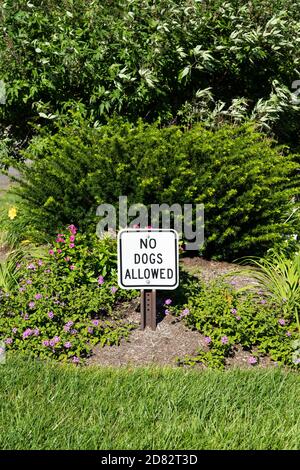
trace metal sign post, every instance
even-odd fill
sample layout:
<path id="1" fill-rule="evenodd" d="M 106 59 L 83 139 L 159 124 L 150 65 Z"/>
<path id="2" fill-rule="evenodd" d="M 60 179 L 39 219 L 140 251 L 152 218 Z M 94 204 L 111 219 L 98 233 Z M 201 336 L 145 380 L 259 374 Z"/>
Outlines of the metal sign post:
<path id="1" fill-rule="evenodd" d="M 169 290 L 176 289 L 179 282 L 178 247 L 178 235 L 176 231 L 163 229 L 122 229 L 118 235 L 118 280 L 119 286 L 123 289 L 141 289 L 141 329 L 148 327 L 154 330 L 156 329 L 156 289 Z"/>
<path id="2" fill-rule="evenodd" d="M 157 329 L 156 328 L 156 290 L 141 290 L 141 329 L 146 329 L 144 328 L 149 327 L 153 330 Z"/>

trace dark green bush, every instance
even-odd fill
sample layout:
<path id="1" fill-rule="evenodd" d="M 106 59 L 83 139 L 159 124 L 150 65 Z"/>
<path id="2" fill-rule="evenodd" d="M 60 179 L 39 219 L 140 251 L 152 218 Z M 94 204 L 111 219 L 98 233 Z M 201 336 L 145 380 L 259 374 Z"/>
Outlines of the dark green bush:
<path id="1" fill-rule="evenodd" d="M 278 113 L 276 132 L 286 141 L 299 141 L 299 115 L 288 114 L 293 107 L 280 93 L 263 107 L 259 99 L 269 100 L 274 80 L 291 90 L 292 82 L 298 79 L 299 48 L 298 44 L 300 15 L 297 2 L 290 0 L 228 0 L 225 4 L 222 0 L 191 1 L 183 0 L 98 0 L 91 2 L 84 0 L 7 0 L 0 5 L 0 79 L 5 80 L 7 91 L 6 106 L 0 106 L 1 124 L 13 126 L 14 132 L 27 137 L 28 121 L 50 124 L 57 114 L 64 114 L 69 105 L 82 106 L 91 118 L 104 120 L 115 112 L 134 120 L 139 116 L 149 121 L 160 119 L 167 123 L 177 118 L 185 103 L 194 103 L 197 91 L 210 88 L 215 102 L 222 100 L 227 110 L 233 99 L 245 98 L 247 102 L 247 116 L 260 103 L 256 116 L 271 121 Z M 196 101 L 196 114 L 207 116 L 202 104 Z M 239 113 L 229 112 L 232 119 L 238 118 Z"/>
<path id="2" fill-rule="evenodd" d="M 299 165 L 292 156 L 284 155 L 284 149 L 249 126 L 234 127 L 226 126 L 216 131 L 210 131 L 198 125 L 186 133 L 176 126 L 160 129 L 155 125 L 139 124 L 135 126 L 117 120 L 108 125 L 95 129 L 85 125 L 61 128 L 58 133 L 34 140 L 23 156 L 31 162 L 26 164 L 20 163 L 21 179 L 20 187 L 17 191 L 24 202 L 18 213 L 34 228 L 50 234 L 58 228 L 71 222 L 85 229 L 90 226 L 95 230 L 96 224 L 95 214 L 97 206 L 102 202 L 116 204 L 120 195 L 127 195 L 131 204 L 141 202 L 148 205 L 155 203 L 205 203 L 205 238 L 204 255 L 211 257 L 231 258 L 248 254 L 260 254 L 275 243 L 298 232 L 299 220 L 291 216 L 294 205 L 293 200 L 299 189 Z"/>

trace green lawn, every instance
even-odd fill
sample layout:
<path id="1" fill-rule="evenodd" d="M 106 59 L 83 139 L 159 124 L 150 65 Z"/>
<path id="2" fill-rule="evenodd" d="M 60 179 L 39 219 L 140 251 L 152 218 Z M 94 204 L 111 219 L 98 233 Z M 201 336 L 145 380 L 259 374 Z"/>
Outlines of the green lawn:
<path id="1" fill-rule="evenodd" d="M 1 430 L 0 449 L 209 449 L 300 449 L 300 380 L 299 375 L 278 370 L 261 370 L 217 372 L 213 371 L 202 372 L 178 369 L 122 369 L 78 368 L 71 366 L 46 365 L 40 362 L 9 360 L 6 365 L 0 365 Z"/>

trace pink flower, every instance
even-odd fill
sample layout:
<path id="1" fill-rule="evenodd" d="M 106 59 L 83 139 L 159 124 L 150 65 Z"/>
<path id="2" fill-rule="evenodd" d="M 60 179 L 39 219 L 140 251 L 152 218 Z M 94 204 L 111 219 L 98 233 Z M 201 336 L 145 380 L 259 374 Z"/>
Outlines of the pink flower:
<path id="1" fill-rule="evenodd" d="M 71 271 L 75 270 L 75 266 L 73 265 L 71 265 L 70 268 Z"/>
<path id="2" fill-rule="evenodd" d="M 285 320 L 281 318 L 281 319 L 278 320 L 278 323 L 282 326 L 284 326 L 286 324 Z"/>
<path id="3" fill-rule="evenodd" d="M 31 285 L 32 284 L 32 280 L 28 279 L 26 282 L 27 285 Z"/>
<path id="4" fill-rule="evenodd" d="M 61 249 L 57 249 L 57 253 L 60 254 L 62 253 L 62 250 Z"/>
<path id="5" fill-rule="evenodd" d="M 55 343 L 54 339 L 52 339 L 49 341 L 49 345 L 52 347 L 54 347 L 56 343 Z"/>
<path id="6" fill-rule="evenodd" d="M 76 235 L 77 231 L 77 227 L 76 229 L 75 225 L 72 224 L 68 226 L 68 230 L 73 234 L 71 235 Z"/>
<path id="7" fill-rule="evenodd" d="M 65 332 L 68 332 L 73 325 L 75 323 L 72 321 L 68 321 L 64 326 L 63 328 Z"/>
<path id="8" fill-rule="evenodd" d="M 4 342 L 5 344 L 9 344 L 8 345 L 13 343 L 13 339 L 9 337 L 10 338 L 6 338 Z"/>
<path id="9" fill-rule="evenodd" d="M 286 336 L 290 337 L 291 336 L 291 332 L 287 331 L 286 334 Z"/>
<path id="10" fill-rule="evenodd" d="M 32 301 L 31 302 L 30 301 L 28 305 L 30 309 L 33 309 L 35 307 L 35 303 L 36 302 Z"/>
<path id="11" fill-rule="evenodd" d="M 164 315 L 169 315 L 170 313 L 170 312 L 167 308 L 164 313 L 166 314 Z"/>
<path id="12" fill-rule="evenodd" d="M 234 316 L 237 312 L 237 309 L 236 308 L 232 308 L 234 309 L 231 309 L 231 312 Z"/>
<path id="13" fill-rule="evenodd" d="M 112 286 L 111 289 L 112 294 L 115 294 L 117 292 L 118 288 L 114 286 Z"/>
<path id="14" fill-rule="evenodd" d="M 69 238 L 70 242 L 74 242 L 75 240 L 75 235 L 71 235 Z"/>
<path id="15" fill-rule="evenodd" d="M 99 320 L 92 320 L 92 324 L 96 326 L 100 325 L 99 324 Z"/>
<path id="16" fill-rule="evenodd" d="M 54 313 L 51 311 L 50 310 L 47 314 L 48 318 L 51 319 L 54 317 Z"/>
<path id="17" fill-rule="evenodd" d="M 222 344 L 227 344 L 228 342 L 228 337 L 226 336 L 222 336 L 221 341 Z"/>
<path id="18" fill-rule="evenodd" d="M 240 316 L 236 316 L 236 320 L 240 321 L 241 319 L 241 317 Z"/>
<path id="19" fill-rule="evenodd" d="M 70 249 L 72 249 L 76 246 L 75 245 L 74 243 L 70 243 L 69 246 Z"/>
<path id="20" fill-rule="evenodd" d="M 53 256 L 54 254 L 54 250 L 52 249 L 49 250 L 49 255 Z"/>
<path id="21" fill-rule="evenodd" d="M 39 336 L 40 332 L 38 328 L 34 329 L 33 332 L 34 336 Z"/>
<path id="22" fill-rule="evenodd" d="M 181 314 L 181 316 L 187 316 L 190 312 L 191 311 L 187 308 L 183 310 Z"/>
<path id="23" fill-rule="evenodd" d="M 101 285 L 104 283 L 104 278 L 101 274 L 98 279 L 98 284 Z"/>
<path id="24" fill-rule="evenodd" d="M 72 344 L 71 346 L 71 342 L 67 341 L 69 342 L 64 343 L 64 347 L 67 349 L 71 348 Z"/>
<path id="25" fill-rule="evenodd" d="M 35 270 L 35 265 L 32 263 L 28 265 L 27 268 L 29 270 Z"/>
<path id="26" fill-rule="evenodd" d="M 60 341 L 60 337 L 58 336 L 54 336 L 53 340 L 55 343 L 56 344 Z"/>
<path id="27" fill-rule="evenodd" d="M 43 266 L 43 261 L 42 260 L 38 260 L 38 265 L 39 267 Z"/>
<path id="28" fill-rule="evenodd" d="M 42 295 L 40 294 L 36 294 L 35 297 L 36 300 L 40 300 L 42 297 Z"/>
<path id="29" fill-rule="evenodd" d="M 164 303 L 166 305 L 170 305 L 172 302 L 172 300 L 170 299 L 166 299 Z"/>
<path id="30" fill-rule="evenodd" d="M 211 341 L 211 337 L 207 336 L 204 338 L 205 343 L 208 345 L 210 344 L 212 340 Z"/>
<path id="31" fill-rule="evenodd" d="M 27 328 L 23 333 L 22 335 L 23 339 L 24 339 L 32 335 L 33 333 L 33 331 L 29 328 Z"/>
<path id="32" fill-rule="evenodd" d="M 248 363 L 251 365 L 255 365 L 257 363 L 257 359 L 253 356 L 250 356 L 248 359 Z"/>
<path id="33" fill-rule="evenodd" d="M 68 256 L 64 258 L 66 262 L 69 262 L 70 261 L 70 257 Z"/>
<path id="34" fill-rule="evenodd" d="M 76 356 L 74 356 L 72 360 L 73 363 L 79 363 L 80 361 L 80 359 Z"/>
<path id="35" fill-rule="evenodd" d="M 15 327 L 11 329 L 13 330 L 12 331 L 14 334 L 17 333 L 18 329 Z"/>
<path id="36" fill-rule="evenodd" d="M 43 340 L 42 342 L 43 346 L 48 347 L 49 345 L 49 340 Z"/>
<path id="37" fill-rule="evenodd" d="M 56 240 L 56 243 L 65 243 L 65 241 L 63 237 L 59 235 L 58 236 Z"/>
<path id="38" fill-rule="evenodd" d="M 93 330 L 94 331 L 92 327 L 88 327 L 88 333 L 93 334 Z"/>

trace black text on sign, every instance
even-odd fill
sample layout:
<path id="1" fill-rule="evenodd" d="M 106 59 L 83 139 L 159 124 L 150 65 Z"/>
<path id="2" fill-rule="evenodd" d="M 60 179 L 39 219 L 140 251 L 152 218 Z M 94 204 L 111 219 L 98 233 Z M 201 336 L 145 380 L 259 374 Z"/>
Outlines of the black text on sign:
<path id="1" fill-rule="evenodd" d="M 121 288 L 128 289 L 175 289 L 178 285 L 179 280 L 178 265 L 178 237 L 177 232 L 173 230 L 153 229 L 125 229 L 119 232 L 118 239 L 118 281 Z"/>

